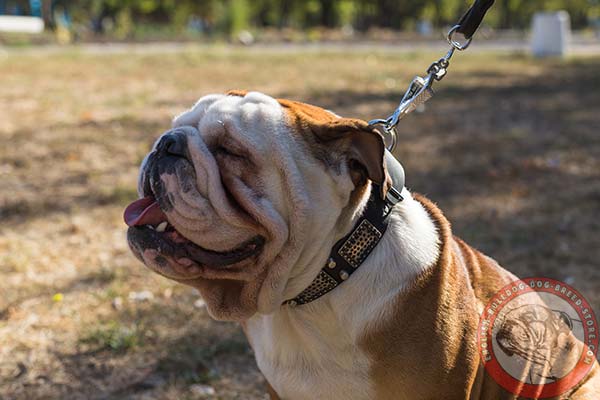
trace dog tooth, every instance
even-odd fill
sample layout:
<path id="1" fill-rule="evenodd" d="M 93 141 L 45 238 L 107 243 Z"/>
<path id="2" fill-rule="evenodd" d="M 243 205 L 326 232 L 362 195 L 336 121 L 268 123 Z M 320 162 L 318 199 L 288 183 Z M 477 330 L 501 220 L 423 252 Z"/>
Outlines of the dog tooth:
<path id="1" fill-rule="evenodd" d="M 156 228 L 156 231 L 159 232 L 164 232 L 168 224 L 168 222 L 167 221 L 163 221 L 163 222 L 159 224 Z"/>
<path id="2" fill-rule="evenodd" d="M 145 226 L 152 230 L 155 230 L 154 226 L 150 225 L 147 225 Z"/>

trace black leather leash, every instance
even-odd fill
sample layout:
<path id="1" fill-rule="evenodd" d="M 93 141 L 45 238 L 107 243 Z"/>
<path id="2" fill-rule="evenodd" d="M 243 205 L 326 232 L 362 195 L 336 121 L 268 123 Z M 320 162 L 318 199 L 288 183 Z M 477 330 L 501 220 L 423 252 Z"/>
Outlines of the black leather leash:
<path id="1" fill-rule="evenodd" d="M 489 8 L 493 5 L 495 0 L 477 0 L 465 14 L 461 18 L 458 23 L 458 27 L 456 31 L 464 35 L 466 39 L 471 39 L 476 31 L 479 27 Z"/>

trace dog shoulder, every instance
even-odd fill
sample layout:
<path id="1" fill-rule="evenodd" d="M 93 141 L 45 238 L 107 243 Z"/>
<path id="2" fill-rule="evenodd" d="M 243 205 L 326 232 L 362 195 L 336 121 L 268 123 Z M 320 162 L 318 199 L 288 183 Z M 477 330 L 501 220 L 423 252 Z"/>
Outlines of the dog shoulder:
<path id="1" fill-rule="evenodd" d="M 442 264 L 454 264 L 466 273 L 467 281 L 470 287 L 474 291 L 476 299 L 485 304 L 501 289 L 506 285 L 518 279 L 516 276 L 501 266 L 497 261 L 481 252 L 453 234 L 450 223 L 446 218 L 441 210 L 430 200 L 423 195 L 413 194 L 414 197 L 423 205 L 437 225 L 442 245 L 442 251 L 440 256 Z"/>

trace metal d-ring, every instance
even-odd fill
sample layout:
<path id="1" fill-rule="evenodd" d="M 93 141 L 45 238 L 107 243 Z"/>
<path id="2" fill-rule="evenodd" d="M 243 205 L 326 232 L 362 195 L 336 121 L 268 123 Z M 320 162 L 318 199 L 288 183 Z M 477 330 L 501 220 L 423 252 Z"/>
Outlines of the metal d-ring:
<path id="1" fill-rule="evenodd" d="M 397 143 L 397 132 L 395 127 L 391 127 L 387 128 L 384 128 L 385 133 L 387 134 L 390 139 L 391 137 L 391 142 L 389 146 L 387 146 L 387 149 L 391 152 L 393 152 L 396 147 Z"/>
<path id="2" fill-rule="evenodd" d="M 459 42 L 454 40 L 454 35 L 460 27 L 460 25 L 456 25 L 450 29 L 446 37 L 449 44 L 455 49 L 461 51 L 466 50 L 470 45 L 472 41 L 472 37 L 466 40 L 466 42 L 462 43 Z"/>

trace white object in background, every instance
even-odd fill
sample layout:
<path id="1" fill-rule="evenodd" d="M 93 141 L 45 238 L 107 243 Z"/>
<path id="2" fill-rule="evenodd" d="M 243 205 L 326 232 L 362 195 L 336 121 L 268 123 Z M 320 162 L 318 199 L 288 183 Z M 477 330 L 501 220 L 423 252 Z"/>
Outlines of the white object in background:
<path id="1" fill-rule="evenodd" d="M 567 54 L 569 45 L 571 40 L 571 27 L 569 14 L 565 11 L 560 11 L 556 12 L 539 12 L 535 14 L 533 18 L 532 35 L 532 40 L 531 45 L 533 55 L 537 57 L 554 56 L 558 56 L 562 57 Z"/>
<path id="2" fill-rule="evenodd" d="M 38 17 L 18 16 L 0 16 L 0 32 L 28 33 L 34 34 L 43 32 L 44 28 L 44 20 Z"/>
<path id="3" fill-rule="evenodd" d="M 423 36 L 431 36 L 433 33 L 433 27 L 432 22 L 428 20 L 423 19 L 418 21 L 416 25 L 416 29 L 417 33 Z"/>

